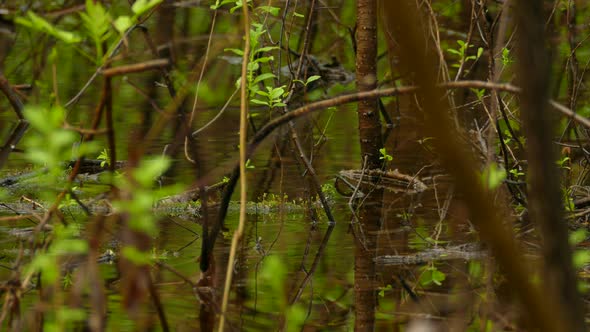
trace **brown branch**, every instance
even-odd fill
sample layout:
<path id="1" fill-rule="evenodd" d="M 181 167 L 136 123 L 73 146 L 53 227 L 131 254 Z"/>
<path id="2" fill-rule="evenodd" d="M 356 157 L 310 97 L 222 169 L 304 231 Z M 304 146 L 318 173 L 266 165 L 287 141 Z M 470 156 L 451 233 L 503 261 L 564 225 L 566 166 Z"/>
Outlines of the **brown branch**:
<path id="1" fill-rule="evenodd" d="M 146 71 L 151 70 L 164 68 L 170 66 L 171 64 L 170 60 L 166 58 L 167 59 L 159 59 L 151 60 L 139 63 L 109 68 L 102 69 L 101 72 L 105 77 L 110 77 Z"/>
<path id="2" fill-rule="evenodd" d="M 13 108 L 19 119 L 24 120 L 23 112 L 24 106 L 21 100 L 16 94 L 12 88 L 10 84 L 1 71 L 0 72 L 0 90 L 5 94 Z"/>
<path id="3" fill-rule="evenodd" d="M 408 86 L 374 90 L 343 95 L 305 105 L 274 119 L 259 129 L 249 142 L 248 146 L 246 159 L 250 159 L 254 152 L 261 142 L 277 128 L 293 120 L 313 112 L 326 109 L 332 107 L 367 99 L 371 99 L 412 93 L 416 92 L 420 89 L 415 86 Z M 230 199 L 239 178 L 239 168 L 235 165 L 232 174 L 221 199 L 217 223 L 215 223 L 211 232 L 209 241 L 204 250 L 210 253 L 214 246 L 216 238 L 224 222 L 229 204 Z M 509 84 L 504 84 L 481 81 L 458 81 L 454 82 L 448 82 L 438 85 L 438 87 L 450 89 L 461 88 L 470 88 L 489 89 L 514 93 L 520 93 L 520 88 Z M 577 114 L 568 108 L 556 102 L 551 100 L 550 105 L 563 114 L 570 117 L 575 121 L 589 128 L 590 128 L 590 120 Z M 211 173 L 198 181 L 197 186 L 203 183 L 208 183 L 217 176 Z M 201 270 L 206 267 L 203 257 L 201 257 Z"/>
<path id="4" fill-rule="evenodd" d="M 107 133 L 107 129 L 87 129 L 73 126 L 65 122 L 62 126 L 63 129 L 73 131 L 83 135 L 99 135 Z"/>

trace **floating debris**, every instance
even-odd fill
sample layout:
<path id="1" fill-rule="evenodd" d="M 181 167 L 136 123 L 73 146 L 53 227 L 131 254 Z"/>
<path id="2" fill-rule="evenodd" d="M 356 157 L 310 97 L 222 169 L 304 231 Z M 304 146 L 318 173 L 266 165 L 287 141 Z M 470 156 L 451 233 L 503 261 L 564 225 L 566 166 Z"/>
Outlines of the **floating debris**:
<path id="1" fill-rule="evenodd" d="M 380 170 L 367 170 L 363 171 L 358 169 L 352 170 L 343 170 L 339 172 L 338 178 L 348 185 L 353 191 L 359 184 L 373 186 L 377 188 L 395 192 L 412 194 L 421 193 L 429 188 L 416 176 L 407 175 L 399 172 L 397 169 L 395 170 L 384 171 Z"/>

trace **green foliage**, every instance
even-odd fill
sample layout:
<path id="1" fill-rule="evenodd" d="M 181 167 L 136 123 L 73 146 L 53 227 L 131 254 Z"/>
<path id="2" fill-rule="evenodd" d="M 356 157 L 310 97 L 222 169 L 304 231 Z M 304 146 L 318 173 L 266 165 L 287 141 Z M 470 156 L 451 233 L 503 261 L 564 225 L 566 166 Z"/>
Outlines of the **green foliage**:
<path id="1" fill-rule="evenodd" d="M 514 62 L 512 59 L 510 52 L 511 51 L 507 48 L 505 46 L 502 50 L 501 59 L 502 64 L 505 66 L 507 66 Z"/>
<path id="2" fill-rule="evenodd" d="M 250 159 L 247 159 L 245 164 L 245 168 L 248 169 L 254 169 L 255 167 L 256 166 L 252 164 Z"/>
<path id="3" fill-rule="evenodd" d="M 569 166 L 570 162 L 570 157 L 568 156 L 563 156 L 562 158 L 557 161 L 556 162 L 559 168 L 570 170 L 571 170 L 571 167 Z"/>
<path id="4" fill-rule="evenodd" d="M 135 15 L 131 16 L 123 15 L 116 18 L 113 24 L 120 34 L 122 34 L 134 24 L 138 22 L 140 16 L 149 11 L 161 3 L 164 0 L 136 0 L 132 5 L 131 9 L 134 14 Z"/>
<path id="5" fill-rule="evenodd" d="M 379 294 L 378 292 L 379 297 L 383 297 L 385 296 L 385 292 L 389 290 L 392 290 L 393 288 L 391 284 L 389 284 L 379 290 Z"/>
<path id="6" fill-rule="evenodd" d="M 458 1 L 435 1 L 431 3 L 433 10 L 446 18 L 456 21 L 458 21 L 461 16 L 462 2 Z"/>
<path id="7" fill-rule="evenodd" d="M 442 245 L 448 242 L 436 239 L 438 238 L 433 238 L 429 233 L 429 227 L 425 224 L 424 219 L 418 218 L 417 224 L 414 228 L 414 232 L 410 233 L 409 239 L 409 243 L 408 247 L 415 250 L 424 250 L 433 246 L 434 245 Z M 407 219 L 402 219 L 406 222 L 409 222 L 412 214 L 408 212 L 405 212 L 396 216 L 403 218 L 409 218 Z"/>
<path id="8" fill-rule="evenodd" d="M 483 273 L 483 269 L 482 264 L 480 261 L 470 261 L 468 264 L 468 273 L 470 277 L 474 280 L 478 280 L 482 277 Z"/>
<path id="9" fill-rule="evenodd" d="M 306 87 L 312 82 L 313 82 L 321 78 L 321 76 L 317 75 L 313 75 L 309 77 L 308 77 L 306 81 L 305 82 L 297 79 L 293 80 L 293 82 L 300 83 L 304 85 Z"/>
<path id="10" fill-rule="evenodd" d="M 446 279 L 446 275 L 442 271 L 438 270 L 434 264 L 431 264 L 420 268 L 421 272 L 419 279 L 419 284 L 424 287 L 433 284 L 441 286 L 443 281 Z"/>
<path id="11" fill-rule="evenodd" d="M 233 3 L 234 5 L 235 6 L 230 9 L 230 13 L 234 13 L 236 10 L 241 9 L 243 5 L 243 1 L 241 0 L 216 0 L 215 4 L 210 6 L 211 9 L 216 10 L 222 7 L 223 5 Z M 251 0 L 248 0 L 247 3 L 251 3 Z"/>
<path id="12" fill-rule="evenodd" d="M 69 44 L 78 43 L 81 41 L 81 38 L 75 33 L 63 30 L 56 27 L 47 21 L 43 18 L 37 15 L 33 11 L 28 11 L 26 17 L 16 17 L 15 20 L 16 23 L 28 28 L 32 30 L 47 34 L 52 36 L 59 40 Z"/>
<path id="13" fill-rule="evenodd" d="M 260 278 L 264 283 L 264 287 L 268 287 L 270 294 L 273 294 L 276 300 L 275 305 L 285 316 L 287 331 L 299 331 L 303 325 L 307 314 L 305 308 L 300 305 L 289 306 L 286 291 L 285 291 L 287 276 L 287 269 L 282 260 L 277 256 L 272 255 L 265 258 L 263 265 L 260 271 Z"/>
<path id="14" fill-rule="evenodd" d="M 483 101 L 483 98 L 485 94 L 485 89 L 479 89 L 471 88 L 470 90 L 475 93 L 476 96 L 479 101 Z"/>
<path id="15" fill-rule="evenodd" d="M 513 178 L 515 179 L 519 179 L 520 177 L 525 175 L 521 170 L 520 168 L 516 167 L 514 168 L 509 170 L 509 173 L 512 174 Z"/>
<path id="16" fill-rule="evenodd" d="M 104 148 L 98 156 L 97 159 L 100 160 L 101 160 L 100 167 L 110 166 L 111 164 L 111 159 L 109 154 L 108 149 Z"/>
<path id="17" fill-rule="evenodd" d="M 74 330 L 74 323 L 81 323 L 87 320 L 88 313 L 83 309 L 64 306 L 60 306 L 55 313 L 50 313 L 44 323 L 43 330 L 51 332 L 58 332 L 66 330 Z"/>
<path id="18" fill-rule="evenodd" d="M 123 177 L 115 178 L 116 185 L 120 188 L 134 188 L 130 200 L 112 202 L 113 206 L 120 212 L 126 213 L 129 217 L 128 222 L 130 228 L 147 234 L 154 237 L 158 232 L 155 217 L 152 211 L 152 206 L 159 198 L 178 191 L 179 186 L 174 186 L 163 188 L 159 191 L 154 191 L 152 188 L 156 179 L 167 170 L 170 164 L 170 160 L 165 155 L 153 158 L 149 158 L 142 160 L 137 168 L 131 171 L 130 177 Z"/>
<path id="19" fill-rule="evenodd" d="M 250 99 L 250 101 L 255 104 L 264 105 L 268 106 L 270 108 L 286 106 L 286 103 L 281 102 L 282 98 L 285 94 L 284 85 L 276 88 L 266 86 L 267 92 L 259 90 L 255 94 L 266 97 L 267 100 Z"/>
<path id="20" fill-rule="evenodd" d="M 141 251 L 137 248 L 132 246 L 126 246 L 121 249 L 121 255 L 130 261 L 137 265 L 149 265 L 152 261 L 152 255 L 148 252 Z"/>
<path id="21" fill-rule="evenodd" d="M 331 197 L 332 198 L 337 197 L 337 192 L 335 187 L 333 183 L 327 182 L 321 186 L 322 191 L 327 197 Z"/>
<path id="22" fill-rule="evenodd" d="M 75 159 L 82 155 L 94 153 L 97 149 L 96 143 L 85 143 L 78 146 L 78 135 L 71 131 L 62 129 L 65 118 L 65 112 L 63 108 L 57 106 L 50 108 L 46 108 L 38 106 L 27 106 L 24 112 L 25 117 L 30 123 L 32 130 L 30 130 L 25 138 L 24 142 L 26 149 L 25 157 L 35 165 L 39 167 L 45 167 L 47 171 L 46 175 L 40 177 L 39 181 L 44 183 L 49 187 L 58 188 L 63 185 L 63 173 L 64 171 L 63 162 L 69 160 Z M 45 200 L 50 201 L 53 199 L 53 192 L 42 191 L 41 194 L 46 195 Z"/>
<path id="23" fill-rule="evenodd" d="M 279 7 L 269 6 L 258 6 L 256 9 L 263 12 L 271 14 L 271 15 L 276 17 L 278 16 L 280 12 L 280 8 Z"/>
<path id="24" fill-rule="evenodd" d="M 140 16 L 147 12 L 158 5 L 164 1 L 162 0 L 136 0 L 133 4 L 131 8 L 136 17 Z"/>
<path id="25" fill-rule="evenodd" d="M 286 96 L 285 85 L 275 87 L 268 85 L 264 85 L 265 91 L 260 89 L 259 84 L 267 80 L 276 78 L 275 75 L 269 72 L 254 76 L 259 72 L 261 64 L 269 63 L 274 60 L 273 55 L 264 55 L 279 48 L 275 46 L 261 46 L 261 37 L 267 32 L 262 24 L 257 23 L 253 23 L 250 32 L 250 50 L 247 68 L 248 72 L 247 77 L 247 85 L 250 96 L 261 96 L 266 98 L 261 100 L 253 97 L 249 100 L 254 104 L 267 106 L 270 108 L 287 106 L 282 101 Z M 224 51 L 230 51 L 237 55 L 244 57 L 244 50 L 232 48 L 228 48 Z M 304 84 L 306 85 L 320 78 L 312 76 Z M 237 80 L 236 84 L 239 88 L 241 78 Z"/>
<path id="26" fill-rule="evenodd" d="M 88 36 L 94 41 L 96 52 L 96 63 L 100 65 L 104 52 L 102 44 L 110 38 L 112 34 L 112 30 L 110 28 L 112 19 L 109 14 L 100 3 L 90 0 L 86 0 L 86 13 L 81 13 L 80 15 Z"/>
<path id="27" fill-rule="evenodd" d="M 453 64 L 450 66 L 457 68 L 461 67 L 461 65 L 470 60 L 476 61 L 480 58 L 483 53 L 483 48 L 478 48 L 475 55 L 468 55 L 468 50 L 474 46 L 467 43 L 461 40 L 457 40 L 458 48 L 454 49 L 449 47 L 445 50 L 448 52 L 459 57 L 459 62 Z"/>
<path id="28" fill-rule="evenodd" d="M 56 224 L 53 229 L 53 240 L 51 245 L 46 252 L 41 252 L 37 253 L 27 267 L 26 272 L 32 274 L 41 273 L 41 279 L 44 284 L 55 284 L 61 274 L 60 262 L 63 257 L 72 255 L 83 254 L 87 252 L 88 246 L 87 242 L 79 238 L 80 233 L 77 225 L 73 225 L 65 226 L 61 224 Z"/>
<path id="29" fill-rule="evenodd" d="M 499 187 L 506 178 L 506 173 L 504 169 L 500 167 L 495 163 L 490 163 L 484 170 L 481 174 L 480 178 L 483 185 L 488 189 L 493 190 Z"/>
<path id="30" fill-rule="evenodd" d="M 379 148 L 380 155 L 381 155 L 379 159 L 381 160 L 388 161 L 386 162 L 394 160 L 393 159 L 393 157 L 387 153 L 386 148 L 384 147 L 380 149 Z"/>

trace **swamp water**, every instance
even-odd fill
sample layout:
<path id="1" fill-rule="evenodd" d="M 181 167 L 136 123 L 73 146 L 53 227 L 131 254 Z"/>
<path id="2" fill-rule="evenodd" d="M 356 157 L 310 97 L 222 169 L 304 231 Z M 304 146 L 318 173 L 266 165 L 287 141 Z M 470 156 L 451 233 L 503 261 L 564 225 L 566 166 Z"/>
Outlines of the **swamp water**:
<path id="1" fill-rule="evenodd" d="M 249 203 L 245 234 L 234 265 L 234 278 L 227 318 L 231 330 L 264 330 L 284 327 L 291 330 L 349 330 L 354 324 L 355 301 L 354 294 L 355 282 L 355 259 L 374 259 L 370 257 L 355 257 L 355 245 L 362 245 L 363 232 L 353 218 L 349 199 L 337 193 L 333 186 L 338 172 L 345 169 L 358 168 L 356 138 L 349 124 L 357 117 L 353 107 L 337 110 L 336 116 L 325 114 L 313 120 L 326 125 L 326 144 L 314 162 L 329 199 L 337 224 L 329 227 L 319 202 L 306 200 L 306 188 L 289 150 L 282 156 L 283 168 L 278 169 L 268 195 Z M 409 323 L 428 317 L 433 322 L 448 327 L 478 325 L 480 284 L 470 284 L 483 273 L 485 261 L 460 259 L 442 260 L 434 259 L 412 264 L 377 265 L 374 291 L 378 293 L 376 307 L 376 328 L 392 329 L 407 327 Z M 160 233 L 152 240 L 152 257 L 178 273 L 154 263 L 151 270 L 169 326 L 175 330 L 209 329 L 211 314 L 203 310 L 200 304 L 203 299 L 215 312 L 219 312 L 232 231 L 237 227 L 238 203 L 232 202 L 225 222 L 230 231 L 222 233 L 216 243 L 214 253 L 216 272 L 213 276 L 215 298 L 207 300 L 208 288 L 196 290 L 182 279 L 179 274 L 196 282 L 200 277 L 199 262 L 201 242 L 201 214 L 196 203 L 184 203 L 159 212 Z M 437 183 L 435 175 L 433 182 L 437 184 L 418 194 L 407 194 L 385 191 L 381 227 L 378 236 L 377 255 L 411 256 L 416 253 L 474 241 L 474 236 L 468 224 L 452 222 L 454 211 L 449 209 L 454 198 L 452 188 L 444 178 Z M 394 158 L 389 164 L 389 168 L 420 177 L 435 174 L 434 167 L 425 163 L 429 153 L 420 143 L 410 119 L 403 115 L 402 120 L 391 133 L 386 146 Z M 109 236 L 102 240 L 101 253 L 113 253 L 99 267 L 108 301 L 108 329 L 113 330 L 131 330 L 139 326 L 123 309 L 120 278 L 116 268 L 119 240 L 116 225 L 107 225 Z M 1 280 L 9 280 L 11 273 L 10 268 L 21 244 L 17 230 L 26 230 L 36 225 L 33 219 L 5 222 L 0 230 Z M 229 135 L 209 138 L 205 148 L 210 158 L 221 163 L 232 158 L 233 153 L 227 151 L 237 137 Z M 3 216 L 16 215 L 11 209 L 33 212 L 31 203 L 18 198 L 34 193 L 34 187 L 27 191 L 14 189 L 12 197 L 0 207 Z M 265 173 L 265 159 L 272 145 L 266 142 L 253 159 L 254 168 L 250 171 L 249 183 L 256 184 Z M 87 225 L 80 221 L 87 219 L 76 206 L 62 209 L 68 222 L 78 223 L 83 238 Z M 145 325 L 160 328 L 156 310 L 153 305 L 144 305 L 138 313 Z M 22 308 L 26 308 L 37 300 L 38 295 L 32 287 L 23 297 Z M 213 196 L 209 209 L 209 218 L 215 219 L 217 204 Z M 75 281 L 77 268 L 74 264 L 65 277 Z M 180 177 L 191 172 L 190 168 L 177 168 Z M 107 187 L 96 186 L 96 192 L 107 191 Z M 223 132 L 222 128 L 212 128 L 212 132 Z M 24 165 L 16 158 L 13 165 Z M 73 286 L 64 280 L 65 289 Z"/>

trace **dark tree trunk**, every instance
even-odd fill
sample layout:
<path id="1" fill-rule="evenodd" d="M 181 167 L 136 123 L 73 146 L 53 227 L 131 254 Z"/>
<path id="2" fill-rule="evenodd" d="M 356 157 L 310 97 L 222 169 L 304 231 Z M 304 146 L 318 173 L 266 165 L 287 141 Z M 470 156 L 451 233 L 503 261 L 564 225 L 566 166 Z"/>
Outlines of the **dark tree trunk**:
<path id="1" fill-rule="evenodd" d="M 584 316 L 584 308 L 577 291 L 577 281 L 572 264 L 572 254 L 568 239 L 567 226 L 563 218 L 561 191 L 559 180 L 559 171 L 555 162 L 557 158 L 551 136 L 555 133 L 554 121 L 547 108 L 549 95 L 550 63 L 549 54 L 545 42 L 545 19 L 543 13 L 543 1 L 518 1 L 516 7 L 519 43 L 517 54 L 519 62 L 518 72 L 523 93 L 521 99 L 521 117 L 524 124 L 527 141 L 526 153 L 529 167 L 529 208 L 532 219 L 536 221 L 543 239 L 543 249 L 546 284 L 559 300 L 559 306 L 563 315 L 564 323 L 569 324 L 569 328 L 563 327 L 568 331 L 585 331 Z"/>
<path id="2" fill-rule="evenodd" d="M 355 284 L 354 288 L 355 302 L 355 331 L 372 331 L 374 327 L 374 316 L 376 303 L 375 280 L 375 265 L 373 259 L 375 255 L 377 234 L 380 227 L 382 196 L 382 190 L 365 190 L 364 193 L 370 193 L 359 210 L 359 225 L 362 231 L 356 233 L 355 262 Z M 356 62 L 357 91 L 365 91 L 375 89 L 377 85 L 377 75 L 376 71 L 377 63 L 377 9 L 376 0 L 357 0 L 357 19 L 356 42 L 357 47 Z M 361 152 L 361 165 L 368 169 L 379 169 L 382 165 L 379 155 L 379 150 L 382 146 L 381 127 L 378 110 L 378 100 L 367 100 L 358 103 L 359 132 Z"/>

